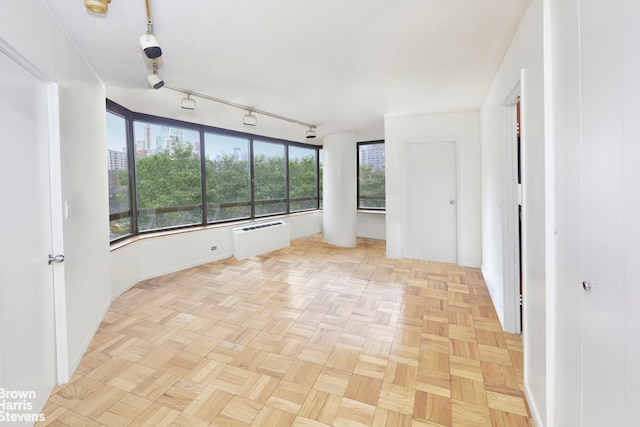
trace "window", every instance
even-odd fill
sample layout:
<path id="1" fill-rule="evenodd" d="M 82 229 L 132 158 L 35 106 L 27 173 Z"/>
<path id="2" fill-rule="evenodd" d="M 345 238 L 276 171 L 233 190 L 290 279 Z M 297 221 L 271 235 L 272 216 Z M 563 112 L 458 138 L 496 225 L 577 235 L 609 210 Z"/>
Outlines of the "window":
<path id="1" fill-rule="evenodd" d="M 313 209 L 317 209 L 318 205 L 318 190 L 317 186 L 318 180 L 316 176 L 317 172 L 317 149 L 295 146 L 289 146 L 289 199 L 291 212 Z"/>
<path id="2" fill-rule="evenodd" d="M 165 229 L 188 227 L 288 213 L 318 208 L 321 171 L 319 160 L 320 147 L 252 135 L 132 112 L 107 99 L 107 120 L 110 226 L 112 243 L 129 235 Z"/>
<path id="3" fill-rule="evenodd" d="M 233 137 L 217 134 L 205 133 L 205 157 L 207 218 L 208 223 L 237 219 L 250 218 L 251 212 L 249 153 L 250 142 L 248 138 Z"/>
<path id="4" fill-rule="evenodd" d="M 381 210 L 385 209 L 385 152 L 384 141 L 358 142 L 358 209 L 376 209 Z"/>
<path id="5" fill-rule="evenodd" d="M 132 233 L 131 224 L 130 196 L 129 185 L 129 162 L 127 146 L 127 140 L 126 119 L 123 117 L 111 112 L 107 112 L 107 136 L 109 203 L 109 218 L 110 236 L 111 240 L 117 239 L 128 235 Z"/>
<path id="6" fill-rule="evenodd" d="M 254 203 L 255 205 L 255 215 L 259 216 L 282 213 L 286 212 L 286 203 L 285 146 L 281 144 L 272 143 L 260 141 L 254 141 L 253 148 Z"/>
<path id="7" fill-rule="evenodd" d="M 137 196 L 138 230 L 143 231 L 202 223 L 202 203 L 200 171 L 199 132 L 182 128 L 136 121 L 134 124 L 136 192 Z"/>
<path id="8" fill-rule="evenodd" d="M 323 153 L 324 153 L 323 149 L 320 149 L 318 153 L 318 176 L 319 198 L 319 208 L 323 208 Z"/>

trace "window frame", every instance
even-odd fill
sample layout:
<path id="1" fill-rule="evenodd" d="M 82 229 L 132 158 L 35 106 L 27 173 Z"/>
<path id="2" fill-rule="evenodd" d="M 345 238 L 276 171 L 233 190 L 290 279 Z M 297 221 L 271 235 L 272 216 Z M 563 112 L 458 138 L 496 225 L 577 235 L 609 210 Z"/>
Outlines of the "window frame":
<path id="1" fill-rule="evenodd" d="M 129 193 L 129 206 L 128 217 L 130 220 L 130 233 L 109 241 L 113 243 L 130 237 L 138 234 L 137 211 L 137 204 L 133 204 L 136 198 L 136 191 L 135 187 L 131 185 L 135 178 L 134 166 L 135 160 L 135 150 L 130 143 L 133 138 L 133 123 L 131 119 L 131 111 L 107 99 L 105 115 L 109 113 L 122 117 L 125 121 L 126 149 L 128 158 L 127 165 L 127 169 Z M 109 213 L 109 223 L 114 220 L 127 218 L 126 213 L 113 214 Z"/>
<path id="2" fill-rule="evenodd" d="M 161 117 L 143 113 L 134 112 L 106 98 L 106 113 L 112 113 L 124 118 L 126 122 L 127 152 L 129 157 L 128 168 L 131 228 L 131 233 L 109 241 L 111 245 L 135 236 L 172 230 L 192 228 L 244 221 L 262 219 L 273 216 L 278 216 L 321 209 L 321 200 L 319 176 L 321 146 L 257 135 L 179 120 Z M 137 186 L 134 122 L 142 122 L 162 126 L 181 128 L 198 132 L 199 136 L 200 174 L 201 200 L 202 217 L 200 223 L 144 230 L 139 229 Z M 206 170 L 206 158 L 205 137 L 206 133 L 217 135 L 248 139 L 248 153 L 250 189 L 250 217 L 244 217 L 208 222 L 207 213 L 208 208 L 206 188 L 207 183 Z M 254 141 L 278 144 L 284 146 L 285 195 L 284 199 L 261 201 L 266 203 L 279 201 L 285 203 L 285 211 L 272 214 L 256 215 L 255 187 L 253 166 L 254 160 Z M 289 191 L 289 146 L 296 146 L 313 149 L 315 153 L 315 197 L 316 203 L 314 208 L 291 211 L 291 203 Z M 220 203 L 220 206 L 228 206 L 248 203 L 246 202 L 231 202 L 227 204 Z M 162 211 L 176 209 L 176 207 L 158 208 Z M 109 222 L 113 219 L 109 214 Z"/>
<path id="3" fill-rule="evenodd" d="M 356 149 L 357 150 L 356 155 L 357 179 L 357 210 L 364 211 L 379 211 L 383 212 L 386 211 L 386 187 L 384 192 L 381 196 L 384 201 L 384 207 L 361 207 L 361 199 L 365 199 L 378 200 L 381 198 L 380 195 L 362 195 L 360 181 L 361 177 L 360 162 L 360 147 L 367 145 L 375 145 L 382 144 L 384 147 L 385 141 L 383 140 L 374 140 L 372 141 L 368 141 L 358 142 Z M 386 170 L 386 164 L 385 166 L 385 172 Z"/>
<path id="4" fill-rule="evenodd" d="M 287 179 L 286 183 L 287 187 L 286 189 L 288 209 L 287 207 L 288 213 L 295 213 L 308 211 L 321 208 L 321 195 L 320 193 L 321 185 L 319 172 L 320 168 L 320 155 L 321 147 L 317 148 L 307 144 L 290 144 L 287 148 Z M 314 165 L 315 185 L 315 196 L 308 196 L 292 198 L 291 195 L 291 173 L 290 169 L 291 153 L 291 147 L 296 147 L 304 149 L 311 149 L 314 151 L 315 161 Z M 305 202 L 311 200 L 315 200 L 315 208 L 305 208 L 292 210 L 291 207 L 292 202 Z"/>

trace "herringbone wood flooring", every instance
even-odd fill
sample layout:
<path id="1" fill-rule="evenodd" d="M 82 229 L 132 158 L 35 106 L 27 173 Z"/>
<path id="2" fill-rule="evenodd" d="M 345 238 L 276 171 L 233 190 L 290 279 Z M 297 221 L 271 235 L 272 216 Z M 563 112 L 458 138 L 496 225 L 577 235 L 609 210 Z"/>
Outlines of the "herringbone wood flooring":
<path id="1" fill-rule="evenodd" d="M 77 426 L 179 425 L 187 426 L 532 426 L 523 391 L 521 337 L 503 333 L 479 270 L 425 261 L 386 259 L 384 241 L 359 239 L 355 249 L 336 248 L 324 243 L 319 235 L 293 241 L 290 248 L 239 262 L 231 258 L 142 282 L 114 301 L 70 383 L 55 389 L 45 408 L 46 424 Z"/>

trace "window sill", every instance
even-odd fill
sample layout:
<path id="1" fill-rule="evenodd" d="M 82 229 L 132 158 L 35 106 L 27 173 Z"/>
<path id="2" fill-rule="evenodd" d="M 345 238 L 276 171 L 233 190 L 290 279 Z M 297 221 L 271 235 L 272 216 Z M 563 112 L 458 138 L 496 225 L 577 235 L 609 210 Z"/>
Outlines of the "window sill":
<path id="1" fill-rule="evenodd" d="M 161 237 L 171 236 L 181 234 L 221 228 L 232 228 L 248 224 L 259 222 L 263 222 L 267 220 L 273 220 L 321 212 L 323 209 L 314 209 L 312 210 L 304 211 L 287 214 L 259 217 L 252 220 L 249 219 L 219 223 L 209 224 L 203 227 L 202 225 L 184 228 L 169 230 L 161 230 L 133 236 L 121 240 L 110 245 L 110 253 L 139 241 Z"/>
<path id="2" fill-rule="evenodd" d="M 386 214 L 386 210 L 370 209 L 357 209 L 357 213 L 377 214 Z"/>

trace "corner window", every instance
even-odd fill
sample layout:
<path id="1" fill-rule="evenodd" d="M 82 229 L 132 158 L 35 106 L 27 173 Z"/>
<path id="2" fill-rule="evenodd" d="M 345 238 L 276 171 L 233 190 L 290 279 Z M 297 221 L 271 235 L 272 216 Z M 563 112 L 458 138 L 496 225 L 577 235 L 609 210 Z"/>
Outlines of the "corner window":
<path id="1" fill-rule="evenodd" d="M 132 112 L 107 99 L 107 120 L 110 241 L 114 242 L 131 235 L 168 229 L 191 227 L 223 222 L 251 219 L 319 208 L 320 190 L 319 146 L 281 140 Z"/>

